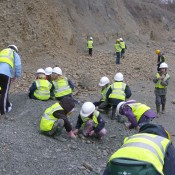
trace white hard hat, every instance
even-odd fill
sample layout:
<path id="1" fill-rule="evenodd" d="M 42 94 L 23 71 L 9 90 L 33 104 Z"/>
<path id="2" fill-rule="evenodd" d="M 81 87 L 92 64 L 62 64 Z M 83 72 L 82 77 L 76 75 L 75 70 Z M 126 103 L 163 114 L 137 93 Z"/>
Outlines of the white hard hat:
<path id="1" fill-rule="evenodd" d="M 120 73 L 116 73 L 115 77 L 114 75 L 114 80 L 119 81 L 123 81 L 124 77 L 123 79 L 123 74 L 119 72 Z"/>
<path id="2" fill-rule="evenodd" d="M 53 67 L 52 73 L 56 73 L 57 74 L 62 75 L 62 71 L 59 67 L 55 67 L 54 69 Z"/>
<path id="3" fill-rule="evenodd" d="M 9 45 L 8 48 L 10 48 L 16 51 L 17 53 L 18 51 L 18 49 L 16 45 Z"/>
<path id="4" fill-rule="evenodd" d="M 105 76 L 100 79 L 99 86 L 104 86 L 110 82 L 108 78 L 108 77 Z"/>
<path id="5" fill-rule="evenodd" d="M 164 63 L 161 63 L 159 68 L 168 68 L 168 65 L 167 64 L 163 62 Z"/>
<path id="6" fill-rule="evenodd" d="M 93 37 L 88 38 L 91 40 L 93 40 Z"/>
<path id="7" fill-rule="evenodd" d="M 91 102 L 85 102 L 82 106 L 82 108 L 80 112 L 80 115 L 85 118 L 86 117 L 87 117 L 94 112 L 95 108 L 95 105 Z"/>
<path id="8" fill-rule="evenodd" d="M 52 73 L 52 68 L 51 67 L 47 67 L 45 70 L 45 74 L 47 75 L 51 75 Z"/>
<path id="9" fill-rule="evenodd" d="M 42 73 L 40 74 L 45 74 L 45 73 L 44 69 L 41 68 L 37 70 L 36 74 Z"/>
<path id="10" fill-rule="evenodd" d="M 120 38 L 120 41 L 123 41 L 123 38 Z"/>
<path id="11" fill-rule="evenodd" d="M 127 102 L 120 102 L 117 106 L 117 113 L 120 114 L 119 111 L 120 111 L 120 107 L 122 107 L 122 105 L 123 105 Z"/>

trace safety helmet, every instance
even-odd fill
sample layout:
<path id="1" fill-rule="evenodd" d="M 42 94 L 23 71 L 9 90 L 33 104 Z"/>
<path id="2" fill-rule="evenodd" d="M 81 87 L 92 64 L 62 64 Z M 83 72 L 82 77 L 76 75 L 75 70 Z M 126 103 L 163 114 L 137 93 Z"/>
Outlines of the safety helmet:
<path id="1" fill-rule="evenodd" d="M 45 73 L 44 69 L 40 68 L 39 68 L 36 73 L 37 74 L 45 74 Z"/>
<path id="2" fill-rule="evenodd" d="M 8 48 L 10 48 L 16 51 L 17 53 L 18 51 L 18 49 L 16 45 L 9 45 Z"/>
<path id="3" fill-rule="evenodd" d="M 156 52 L 155 50 L 156 54 L 160 54 L 160 50 L 156 50 Z"/>
<path id="4" fill-rule="evenodd" d="M 168 68 L 168 65 L 167 64 L 163 62 L 164 63 L 161 63 L 159 68 Z"/>
<path id="5" fill-rule="evenodd" d="M 45 70 L 45 74 L 47 75 L 51 75 L 52 73 L 52 68 L 51 67 L 47 67 Z"/>
<path id="6" fill-rule="evenodd" d="M 119 111 L 120 111 L 120 107 L 121 107 L 127 102 L 120 102 L 117 106 L 117 113 L 120 114 Z"/>
<path id="7" fill-rule="evenodd" d="M 100 79 L 99 86 L 104 86 L 110 82 L 108 78 L 108 77 L 105 76 Z"/>
<path id="8" fill-rule="evenodd" d="M 94 112 L 95 108 L 95 105 L 91 102 L 85 102 L 82 106 L 82 108 L 80 112 L 80 115 L 85 118 L 86 117 L 87 117 Z"/>
<path id="9" fill-rule="evenodd" d="M 119 81 L 123 81 L 124 77 L 123 79 L 123 74 L 119 72 L 120 73 L 116 73 L 115 77 L 114 75 L 114 80 Z"/>
<path id="10" fill-rule="evenodd" d="M 120 38 L 120 41 L 123 41 L 123 38 Z"/>
<path id="11" fill-rule="evenodd" d="M 53 67 L 52 73 L 56 73 L 57 74 L 62 75 L 62 71 L 59 67 L 55 67 L 54 69 Z"/>
<path id="12" fill-rule="evenodd" d="M 93 37 L 88 38 L 91 40 L 93 40 Z"/>

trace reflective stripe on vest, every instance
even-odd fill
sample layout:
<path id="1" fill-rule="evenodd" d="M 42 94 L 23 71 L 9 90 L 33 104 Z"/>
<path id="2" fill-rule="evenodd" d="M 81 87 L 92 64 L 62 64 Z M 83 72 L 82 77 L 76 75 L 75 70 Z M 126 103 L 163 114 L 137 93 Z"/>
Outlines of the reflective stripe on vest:
<path id="1" fill-rule="evenodd" d="M 157 88 L 161 88 L 162 89 L 167 87 L 162 85 L 161 84 L 161 80 L 158 80 L 155 86 Z M 169 78 L 171 77 L 167 74 L 165 75 L 167 76 L 165 76 L 163 81 L 165 81 Z M 156 75 L 156 78 L 160 78 L 160 74 L 158 72 Z"/>
<path id="2" fill-rule="evenodd" d="M 89 48 L 93 48 L 93 41 L 92 40 L 88 40 L 87 48 L 88 47 Z"/>
<path id="3" fill-rule="evenodd" d="M 164 159 L 166 151 L 167 148 L 170 143 L 171 142 L 167 139 L 163 137 L 152 134 L 148 134 L 145 133 L 141 134 L 137 134 L 129 137 L 124 140 L 124 145 L 116 152 L 111 156 L 110 160 L 114 159 L 115 158 L 124 158 L 142 161 L 147 162 L 152 164 L 159 173 L 163 175 L 163 169 Z"/>
<path id="4" fill-rule="evenodd" d="M 0 62 L 3 62 L 9 64 L 13 69 L 14 65 L 14 56 L 13 52 L 15 52 L 11 49 L 8 48 L 3 50 L 0 52 Z"/>
<path id="5" fill-rule="evenodd" d="M 106 94 L 110 86 L 109 84 L 109 86 L 102 90 L 101 93 L 101 97 L 102 97 L 101 101 L 105 101 L 106 99 Z"/>
<path id="6" fill-rule="evenodd" d="M 125 42 L 123 41 L 124 42 L 120 42 L 121 48 L 124 49 L 125 49 Z"/>
<path id="7" fill-rule="evenodd" d="M 146 111 L 150 109 L 151 108 L 145 105 L 146 104 L 136 103 L 132 103 L 130 104 L 126 104 L 132 108 L 132 111 L 136 118 L 137 122 L 139 121 L 141 117 Z"/>
<path id="8" fill-rule="evenodd" d="M 109 98 L 113 98 L 123 100 L 124 102 L 126 94 L 125 93 L 126 84 L 122 82 L 116 82 L 112 84 L 111 87 L 112 91 L 110 95 L 109 94 Z"/>
<path id="9" fill-rule="evenodd" d="M 63 77 L 65 78 L 60 79 L 56 82 L 57 81 L 53 81 L 53 83 L 55 87 L 54 91 L 55 97 L 60 97 L 71 94 L 72 93 L 72 89 L 71 89 L 67 80 L 67 78 Z"/>
<path id="10" fill-rule="evenodd" d="M 99 111 L 95 110 L 93 114 L 92 120 L 94 121 L 95 125 L 94 127 L 97 127 L 98 123 L 98 120 L 97 119 L 99 115 Z M 86 124 L 87 120 L 88 121 L 92 119 L 88 117 L 82 117 L 81 115 L 82 122 L 83 120 L 82 128 L 84 128 Z"/>
<path id="11" fill-rule="evenodd" d="M 50 107 L 46 109 L 41 119 L 40 124 L 40 130 L 43 131 L 50 131 L 52 128 L 54 124 L 54 122 L 58 120 L 58 119 L 53 116 L 53 113 L 58 110 L 64 110 L 60 105 L 59 103 L 56 103 Z"/>
<path id="12" fill-rule="evenodd" d="M 48 100 L 50 97 L 50 93 L 51 85 L 49 81 L 47 80 L 46 80 L 39 79 L 35 81 L 36 83 L 36 85 L 37 89 L 35 90 L 34 95 L 37 99 L 44 100 Z"/>
<path id="13" fill-rule="evenodd" d="M 121 52 L 122 49 L 120 43 L 119 45 L 118 43 L 114 45 L 116 52 Z"/>

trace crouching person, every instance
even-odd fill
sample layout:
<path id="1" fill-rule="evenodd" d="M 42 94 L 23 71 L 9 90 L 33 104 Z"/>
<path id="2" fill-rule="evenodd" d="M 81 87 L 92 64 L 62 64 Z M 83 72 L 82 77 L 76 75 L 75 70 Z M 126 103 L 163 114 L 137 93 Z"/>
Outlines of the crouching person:
<path id="1" fill-rule="evenodd" d="M 44 135 L 52 136 L 56 138 L 60 135 L 63 128 L 65 128 L 68 134 L 71 138 L 76 138 L 72 130 L 72 127 L 69 121 L 67 116 L 68 116 L 73 112 L 75 104 L 74 103 L 73 99 L 70 97 L 64 97 L 58 104 L 58 102 L 46 109 L 41 119 L 40 124 L 40 129 L 41 133 L 46 134 Z"/>
<path id="2" fill-rule="evenodd" d="M 139 133 L 125 138 L 124 143 L 110 158 L 106 168 L 103 175 L 117 175 L 121 174 L 134 175 L 174 175 L 175 159 L 175 149 L 170 140 L 169 134 L 161 125 L 157 125 L 149 123 L 141 126 Z"/>
<path id="3" fill-rule="evenodd" d="M 106 129 L 104 128 L 105 124 L 104 120 L 101 118 L 100 113 L 99 111 L 95 110 L 95 105 L 91 102 L 85 102 L 82 106 L 82 108 L 78 117 L 77 123 L 76 125 L 76 129 L 74 130 L 74 134 L 77 134 L 80 128 L 84 129 L 83 130 L 83 135 L 87 137 L 90 136 L 95 136 L 100 139 L 106 134 Z"/>

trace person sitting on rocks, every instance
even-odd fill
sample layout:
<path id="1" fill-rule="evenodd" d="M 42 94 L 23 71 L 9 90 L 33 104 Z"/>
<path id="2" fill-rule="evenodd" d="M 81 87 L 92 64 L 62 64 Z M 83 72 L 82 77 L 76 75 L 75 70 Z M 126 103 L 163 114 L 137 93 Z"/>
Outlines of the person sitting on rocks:
<path id="1" fill-rule="evenodd" d="M 46 79 L 50 82 L 51 82 L 52 68 L 51 67 L 47 67 L 46 69 L 45 67 L 45 71 Z"/>
<path id="2" fill-rule="evenodd" d="M 37 70 L 36 75 L 36 80 L 34 81 L 29 89 L 29 98 L 33 99 L 42 100 L 49 100 L 51 96 L 51 93 L 52 85 L 47 79 L 46 81 L 46 77 L 44 69 L 41 68 Z"/>
<path id="3" fill-rule="evenodd" d="M 103 175 L 116 175 L 120 174 L 135 175 L 148 175 L 146 174 L 155 175 L 174 175 L 175 159 L 175 149 L 170 140 L 170 136 L 168 132 L 160 125 L 152 124 L 153 123 L 148 123 L 141 126 L 139 133 L 128 137 L 124 139 L 124 144 L 114 153 L 112 155 L 109 160 Z"/>
<path id="4" fill-rule="evenodd" d="M 144 123 L 150 122 L 152 120 L 156 117 L 156 115 L 147 105 L 137 102 L 134 100 L 130 100 L 126 102 L 120 102 L 117 107 L 117 112 L 122 115 L 125 115 L 128 119 L 130 123 L 125 123 L 125 124 L 128 129 L 132 129 L 134 128 L 139 131 L 140 126 Z"/>
<path id="5" fill-rule="evenodd" d="M 95 136 L 100 139 L 106 134 L 106 129 L 104 128 L 105 124 L 104 120 L 101 118 L 100 113 L 99 111 L 95 110 L 95 105 L 91 102 L 85 102 L 82 106 L 80 113 L 78 117 L 77 123 L 76 125 L 76 129 L 74 130 L 74 134 L 77 134 L 80 128 L 84 129 L 83 130 L 83 135 L 87 137 L 90 136 Z"/>
<path id="6" fill-rule="evenodd" d="M 59 103 L 57 102 L 45 110 L 44 114 L 42 116 L 40 123 L 40 129 L 41 133 L 46 134 L 44 135 L 55 137 L 53 138 L 58 138 L 61 133 L 62 129 L 65 127 L 66 130 L 68 134 L 71 138 L 76 138 L 72 129 L 71 123 L 69 121 L 67 116 L 71 115 L 74 110 L 75 105 L 74 100 L 70 97 L 65 97 L 61 99 Z"/>
<path id="7" fill-rule="evenodd" d="M 103 111 L 108 112 L 111 107 L 111 106 L 108 102 L 107 104 L 106 98 L 106 94 L 110 86 L 109 82 L 110 84 L 110 82 L 108 78 L 108 77 L 105 76 L 101 78 L 99 84 L 99 85 L 101 88 L 101 99 L 99 101 L 92 103 L 96 106 L 97 106 L 99 111 L 103 112 L 105 112 Z"/>
<path id="8" fill-rule="evenodd" d="M 58 67 L 54 67 L 56 68 L 53 68 L 51 77 L 53 85 L 53 91 L 54 95 L 57 100 L 60 100 L 66 96 L 72 97 L 73 99 L 72 94 L 72 90 L 74 89 L 74 85 L 72 81 L 67 79 L 64 75 L 63 77 L 62 70 Z"/>

